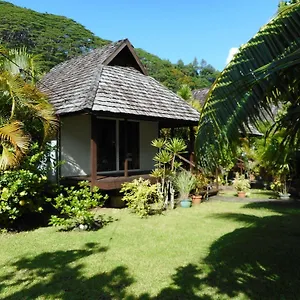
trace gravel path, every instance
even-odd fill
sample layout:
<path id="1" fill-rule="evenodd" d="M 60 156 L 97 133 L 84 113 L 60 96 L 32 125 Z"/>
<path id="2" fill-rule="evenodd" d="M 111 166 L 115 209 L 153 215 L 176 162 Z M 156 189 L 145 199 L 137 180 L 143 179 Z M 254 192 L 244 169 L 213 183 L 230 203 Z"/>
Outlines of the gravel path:
<path id="1" fill-rule="evenodd" d="M 284 204 L 291 203 L 296 203 L 300 204 L 300 202 L 299 200 L 291 199 L 287 200 L 273 199 L 251 198 L 244 198 L 223 196 L 215 195 L 217 196 L 213 196 L 209 197 L 208 201 L 213 202 L 219 202 L 219 201 L 223 202 L 227 202 L 246 203 L 258 203 L 256 202 L 263 203 L 286 203 Z"/>

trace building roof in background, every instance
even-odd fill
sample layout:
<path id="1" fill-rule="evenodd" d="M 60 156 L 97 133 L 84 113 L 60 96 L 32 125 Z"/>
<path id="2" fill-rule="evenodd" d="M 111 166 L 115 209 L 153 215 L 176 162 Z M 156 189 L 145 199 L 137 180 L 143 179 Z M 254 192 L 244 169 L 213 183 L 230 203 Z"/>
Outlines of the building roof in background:
<path id="1" fill-rule="evenodd" d="M 200 88 L 202 89 L 197 89 L 192 91 L 192 94 L 194 99 L 199 101 L 201 105 L 202 106 L 203 106 L 207 95 L 210 89 L 211 88 Z"/>

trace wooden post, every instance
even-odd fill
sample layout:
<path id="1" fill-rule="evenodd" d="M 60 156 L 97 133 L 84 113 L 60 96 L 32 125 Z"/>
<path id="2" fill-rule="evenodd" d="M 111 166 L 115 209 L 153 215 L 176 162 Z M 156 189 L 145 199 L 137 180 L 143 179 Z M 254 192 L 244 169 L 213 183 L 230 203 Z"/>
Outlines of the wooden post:
<path id="1" fill-rule="evenodd" d="M 171 130 L 170 133 L 172 139 L 174 136 L 174 127 L 171 127 Z"/>
<path id="2" fill-rule="evenodd" d="M 191 164 L 194 164 L 194 152 L 195 142 L 195 138 L 193 126 L 191 126 L 189 127 L 190 143 L 190 170 L 192 173 L 193 169 L 193 165 Z"/>
<path id="3" fill-rule="evenodd" d="M 61 156 L 62 151 L 61 146 L 62 148 L 61 137 L 61 125 L 62 127 L 61 119 L 59 119 L 59 125 L 57 133 L 57 137 L 56 152 L 56 163 L 58 163 L 58 167 L 56 169 L 56 183 L 60 184 L 61 174 L 61 167 L 62 155 Z"/>
<path id="4" fill-rule="evenodd" d="M 91 171 L 91 187 L 95 186 L 96 185 L 97 177 L 97 120 L 95 116 L 93 115 L 91 115 L 91 134 L 90 147 Z"/>
<path id="5" fill-rule="evenodd" d="M 128 177 L 128 127 L 127 118 L 126 120 L 125 118 L 124 123 L 125 138 L 124 151 L 125 155 L 124 166 L 124 176 L 127 177 Z"/>

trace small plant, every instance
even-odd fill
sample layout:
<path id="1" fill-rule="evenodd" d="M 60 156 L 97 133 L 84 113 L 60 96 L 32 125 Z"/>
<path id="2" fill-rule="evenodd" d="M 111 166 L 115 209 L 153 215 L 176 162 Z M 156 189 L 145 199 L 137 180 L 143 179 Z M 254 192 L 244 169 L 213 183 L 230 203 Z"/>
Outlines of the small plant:
<path id="1" fill-rule="evenodd" d="M 122 200 L 125 201 L 130 209 L 141 217 L 144 217 L 156 213 L 161 213 L 163 208 L 163 199 L 162 195 L 159 191 L 159 184 L 152 185 L 149 180 L 145 180 L 142 178 L 133 180 L 132 182 L 127 182 L 122 184 L 122 189 L 119 191 L 124 194 Z"/>
<path id="2" fill-rule="evenodd" d="M 238 192 L 244 192 L 246 193 L 250 188 L 250 180 L 245 178 L 245 175 L 239 175 L 237 172 L 235 179 L 233 181 L 233 186 L 237 191 Z"/>
<path id="3" fill-rule="evenodd" d="M 174 183 L 176 188 L 179 193 L 179 199 L 181 200 L 188 199 L 190 191 L 194 189 L 196 184 L 196 179 L 194 175 L 190 172 L 185 170 L 183 170 L 177 174 L 174 180 Z"/>
<path id="4" fill-rule="evenodd" d="M 209 182 L 208 180 L 203 174 L 199 173 L 195 176 L 196 182 L 195 180 L 194 194 L 196 195 L 200 195 L 206 188 Z"/>
<path id="5" fill-rule="evenodd" d="M 103 226 L 103 221 L 100 216 L 96 217 L 94 213 L 90 209 L 97 207 L 102 206 L 107 198 L 107 195 L 103 196 L 99 191 L 99 188 L 95 187 L 91 189 L 87 181 L 83 181 L 78 184 L 80 188 L 70 187 L 65 187 L 59 195 L 53 199 L 53 204 L 55 208 L 59 211 L 59 215 L 52 215 L 49 224 L 54 226 L 58 226 L 62 228 L 62 230 L 71 230 L 76 228 L 84 230 L 94 230 L 99 228 Z"/>
<path id="6" fill-rule="evenodd" d="M 286 185 L 286 180 L 280 180 L 280 178 L 275 178 L 270 186 L 270 188 L 274 191 L 278 193 L 279 197 L 285 197 L 289 198 L 290 194 L 288 192 L 287 183 Z"/>

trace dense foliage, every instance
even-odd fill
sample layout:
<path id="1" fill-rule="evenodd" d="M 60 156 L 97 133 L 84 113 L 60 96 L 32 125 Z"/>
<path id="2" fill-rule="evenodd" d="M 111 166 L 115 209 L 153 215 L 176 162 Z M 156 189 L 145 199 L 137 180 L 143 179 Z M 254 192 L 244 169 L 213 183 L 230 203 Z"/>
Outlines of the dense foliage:
<path id="1" fill-rule="evenodd" d="M 188 85 L 192 89 L 196 89 L 205 87 L 209 87 L 215 80 L 219 73 L 217 70 L 210 65 L 203 59 L 199 64 L 196 57 L 193 62 L 185 65 L 181 59 L 175 65 L 168 60 L 160 58 L 141 49 L 136 49 L 136 51 L 143 64 L 144 64 L 148 72 L 148 74 L 169 88 L 174 91 L 178 91 L 182 85 Z"/>
<path id="2" fill-rule="evenodd" d="M 39 56 L 40 63 L 40 69 L 47 72 L 52 67 L 61 62 L 73 57 L 87 52 L 95 48 L 103 46 L 109 43 L 110 41 L 99 38 L 80 24 L 66 17 L 45 13 L 39 13 L 28 9 L 22 8 L 0 0 L 0 42 L 5 46 L 9 48 L 14 48 L 25 47 L 29 53 Z M 186 65 L 180 60 L 175 65 L 167 60 L 160 58 L 141 49 L 136 49 L 137 53 L 150 75 L 174 91 L 177 91 L 182 84 L 188 84 L 192 89 L 210 86 L 215 79 L 218 73 L 214 68 L 203 60 L 199 64 L 196 58 L 193 62 Z"/>
<path id="3" fill-rule="evenodd" d="M 27 156 L 23 160 L 18 169 L 6 171 L 0 173 L 0 228 L 10 228 L 15 226 L 23 216 L 30 215 L 42 212 L 46 203 L 46 199 L 51 195 L 53 191 L 52 186 L 49 182 L 47 176 L 49 173 L 48 163 L 52 148 L 47 146 L 42 151 L 37 143 L 31 147 Z"/>
<path id="4" fill-rule="evenodd" d="M 45 186 L 47 182 L 47 176 L 41 176 L 28 170 L 21 169 L 21 170 L 6 171 L 0 175 L 0 181 L 1 196 L 0 201 L 0 228 L 10 226 L 20 217 L 25 213 L 36 212 L 41 212 L 45 199 Z"/>

